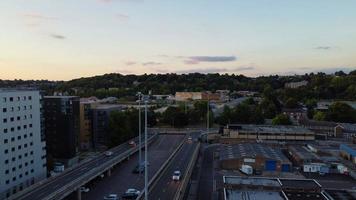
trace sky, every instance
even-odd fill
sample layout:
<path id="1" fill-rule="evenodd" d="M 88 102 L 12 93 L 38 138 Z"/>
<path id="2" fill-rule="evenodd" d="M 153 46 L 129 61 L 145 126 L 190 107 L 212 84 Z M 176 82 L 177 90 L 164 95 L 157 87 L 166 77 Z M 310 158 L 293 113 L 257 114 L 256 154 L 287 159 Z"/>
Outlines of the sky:
<path id="1" fill-rule="evenodd" d="M 275 74 L 286 75 L 323 71 L 329 73 L 338 70 L 350 71 L 356 69 L 356 0 L 207 0 L 2 0 L 0 8 L 0 79 L 35 79 L 66 80 L 110 73 L 134 74 L 155 73 L 188 73 L 192 72 L 242 74 L 249 76 L 255 76 Z"/>

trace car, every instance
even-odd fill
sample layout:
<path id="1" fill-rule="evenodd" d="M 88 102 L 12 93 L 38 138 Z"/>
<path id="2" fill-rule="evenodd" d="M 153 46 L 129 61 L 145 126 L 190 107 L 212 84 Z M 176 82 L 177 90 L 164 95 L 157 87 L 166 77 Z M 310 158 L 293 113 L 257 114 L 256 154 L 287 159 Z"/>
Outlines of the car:
<path id="1" fill-rule="evenodd" d="M 102 199 L 107 200 L 118 200 L 118 195 L 116 194 L 110 194 L 106 196 Z"/>
<path id="2" fill-rule="evenodd" d="M 180 179 L 181 173 L 178 169 L 177 171 L 174 171 L 172 178 L 172 180 L 177 181 L 181 180 Z"/>
<path id="3" fill-rule="evenodd" d="M 86 193 L 90 191 L 90 189 L 86 187 L 80 187 L 80 191 Z"/>
<path id="4" fill-rule="evenodd" d="M 137 146 L 136 145 L 135 140 L 134 142 L 133 140 L 129 142 L 129 145 L 133 147 Z"/>
<path id="5" fill-rule="evenodd" d="M 110 156 L 114 154 L 113 153 L 112 151 L 106 151 L 105 154 L 106 156 Z"/>
<path id="6" fill-rule="evenodd" d="M 134 168 L 133 173 L 139 174 L 137 173 L 143 173 L 145 169 L 145 165 L 141 164 L 138 165 Z"/>
<path id="7" fill-rule="evenodd" d="M 136 189 L 130 188 L 131 189 L 127 189 L 127 190 L 121 197 L 124 199 L 135 199 L 140 195 L 140 191 Z"/>

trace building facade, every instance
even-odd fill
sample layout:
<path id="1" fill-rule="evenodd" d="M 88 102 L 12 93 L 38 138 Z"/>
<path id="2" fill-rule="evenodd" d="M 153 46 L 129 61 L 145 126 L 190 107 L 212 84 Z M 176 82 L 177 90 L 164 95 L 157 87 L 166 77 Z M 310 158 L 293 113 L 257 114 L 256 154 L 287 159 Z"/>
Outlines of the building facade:
<path id="1" fill-rule="evenodd" d="M 123 106 L 111 104 L 100 104 L 93 108 L 93 145 L 94 149 L 100 150 L 101 149 L 105 149 L 107 145 L 108 141 L 108 127 L 110 116 L 110 114 L 114 111 L 121 111 L 123 110 Z"/>
<path id="2" fill-rule="evenodd" d="M 71 96 L 45 96 L 44 101 L 45 132 L 46 139 L 47 149 L 51 163 L 55 162 L 55 161 L 63 163 L 66 166 L 70 166 L 77 162 L 78 143 L 79 129 L 79 97 Z M 49 169 L 53 167 L 49 165 Z"/>
<path id="3" fill-rule="evenodd" d="M 97 101 L 94 101 L 86 99 L 81 99 L 80 102 L 80 112 L 79 110 L 80 116 L 80 121 L 79 146 L 81 150 L 87 150 L 93 147 L 93 108 L 98 104 Z"/>
<path id="4" fill-rule="evenodd" d="M 43 179 L 45 179 L 47 175 L 46 160 L 46 147 L 41 126 L 42 121 L 41 110 L 41 96 L 39 91 L 31 90 L 0 90 L 0 144 L 0 199 L 4 199 Z"/>

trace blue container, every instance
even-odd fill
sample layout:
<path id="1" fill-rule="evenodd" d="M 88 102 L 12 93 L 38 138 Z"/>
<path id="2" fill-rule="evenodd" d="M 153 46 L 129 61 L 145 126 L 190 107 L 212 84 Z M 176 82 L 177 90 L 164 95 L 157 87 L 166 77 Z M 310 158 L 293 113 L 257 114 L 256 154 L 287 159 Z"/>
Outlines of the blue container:
<path id="1" fill-rule="evenodd" d="M 282 170 L 281 168 L 282 172 L 290 172 L 290 168 L 291 168 L 289 164 L 282 164 Z"/>
<path id="2" fill-rule="evenodd" d="M 275 171 L 276 169 L 277 164 L 276 161 L 272 160 L 269 160 L 265 162 L 265 170 L 270 171 Z"/>

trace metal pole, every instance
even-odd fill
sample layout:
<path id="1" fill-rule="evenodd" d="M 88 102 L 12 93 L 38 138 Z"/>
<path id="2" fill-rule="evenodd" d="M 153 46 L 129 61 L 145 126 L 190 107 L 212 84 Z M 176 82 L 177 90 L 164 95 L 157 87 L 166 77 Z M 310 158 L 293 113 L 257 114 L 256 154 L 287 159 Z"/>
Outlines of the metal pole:
<path id="1" fill-rule="evenodd" d="M 207 134 L 209 131 L 209 95 L 208 93 L 207 107 Z"/>
<path id="2" fill-rule="evenodd" d="M 145 101 L 145 200 L 148 200 L 148 160 L 147 156 L 148 152 L 147 137 L 147 101 Z"/>
<path id="3" fill-rule="evenodd" d="M 142 149 L 141 145 L 142 145 L 141 128 L 141 94 L 139 94 L 139 109 L 138 107 L 139 111 L 139 163 L 137 164 L 141 165 L 142 159 Z"/>

